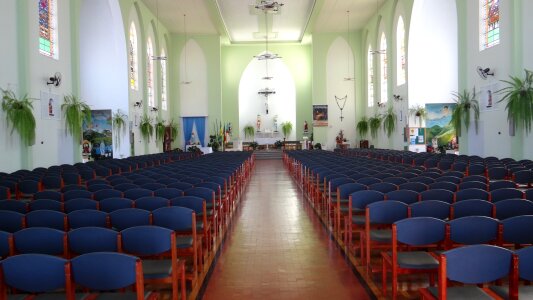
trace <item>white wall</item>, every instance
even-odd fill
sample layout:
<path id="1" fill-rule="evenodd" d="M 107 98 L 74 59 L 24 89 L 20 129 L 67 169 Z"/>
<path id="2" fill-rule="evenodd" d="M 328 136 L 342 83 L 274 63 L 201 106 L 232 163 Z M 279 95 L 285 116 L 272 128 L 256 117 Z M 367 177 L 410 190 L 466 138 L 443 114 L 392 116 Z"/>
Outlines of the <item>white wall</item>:
<path id="1" fill-rule="evenodd" d="M 354 62 L 352 50 L 345 39 L 341 37 L 337 37 L 331 45 L 327 54 L 326 68 L 327 78 L 326 86 L 328 110 L 328 120 L 327 139 L 326 143 L 327 149 L 334 149 L 336 146 L 336 138 L 340 130 L 343 130 L 344 136 L 352 148 L 356 145 L 355 136 L 355 90 L 353 82 L 344 80 L 347 77 L 354 77 Z M 341 112 L 336 100 L 335 96 L 342 98 L 346 97 L 345 105 L 342 112 L 343 120 L 340 120 Z M 340 100 L 341 107 L 344 101 Z"/>
<path id="2" fill-rule="evenodd" d="M 137 12 L 137 5 L 132 5 L 129 15 L 129 20 L 127 30 L 128 46 L 125 51 L 129 51 L 129 27 L 132 22 L 135 23 L 137 35 L 137 60 L 138 64 L 137 68 L 138 78 L 137 90 L 134 90 L 128 87 L 129 99 L 129 120 L 131 125 L 131 130 L 134 135 L 134 154 L 139 155 L 144 153 L 144 147 L 140 132 L 138 125 L 143 114 L 143 108 L 136 107 L 132 106 L 137 102 L 141 102 L 143 106 L 147 106 L 147 100 L 144 96 L 144 91 L 145 87 L 144 83 L 145 73 L 142 71 L 145 69 L 143 65 L 143 55 L 145 47 L 143 43 L 145 35 L 142 30 L 140 19 Z M 129 61 L 127 66 L 129 69 Z M 129 79 L 129 72 L 128 74 L 128 81 Z"/>
<path id="3" fill-rule="evenodd" d="M 181 84 L 180 89 L 180 97 L 181 117 L 208 116 L 208 96 L 207 73 L 207 64 L 205 56 L 202 49 L 194 39 L 189 39 L 185 45 L 186 49 L 181 51 L 180 62 L 180 81 L 173 84 Z M 184 84 L 187 80 L 190 84 Z M 185 64 L 187 68 L 185 70 Z"/>
<path id="4" fill-rule="evenodd" d="M 533 1 L 520 1 L 523 5 L 522 11 L 522 36 L 523 48 L 522 52 L 523 68 L 533 71 L 533 55 L 531 55 L 533 52 L 533 39 L 531 38 L 533 33 L 533 18 L 531 18 L 531 11 L 533 11 Z M 533 159 L 533 134 L 531 131 L 528 135 L 524 136 L 523 150 L 524 158 Z"/>

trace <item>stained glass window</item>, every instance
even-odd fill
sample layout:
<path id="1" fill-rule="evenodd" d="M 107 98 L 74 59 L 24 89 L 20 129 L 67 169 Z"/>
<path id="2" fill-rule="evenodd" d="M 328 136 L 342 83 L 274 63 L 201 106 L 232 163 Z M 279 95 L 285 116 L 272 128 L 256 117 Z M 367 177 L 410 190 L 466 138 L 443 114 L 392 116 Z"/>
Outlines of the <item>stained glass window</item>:
<path id="1" fill-rule="evenodd" d="M 148 102 L 148 106 L 151 107 L 155 107 L 154 83 L 154 74 L 153 53 L 153 49 L 152 42 L 150 38 L 148 38 L 147 47 L 147 86 Z"/>
<path id="2" fill-rule="evenodd" d="M 165 58 L 160 60 L 161 64 L 161 103 L 162 109 L 166 111 L 167 109 L 167 66 Z M 161 55 L 162 59 L 166 57 L 165 51 L 163 48 Z"/>
<path id="3" fill-rule="evenodd" d="M 397 40 L 396 47 L 397 45 L 396 53 L 397 57 L 396 61 L 397 83 L 398 86 L 405 84 L 406 80 L 406 68 L 405 37 L 405 28 L 402 16 L 400 16 L 398 20 L 397 27 Z"/>
<path id="4" fill-rule="evenodd" d="M 39 10 L 39 52 L 44 55 L 58 60 L 58 50 L 57 43 L 58 39 L 57 32 L 57 0 L 38 0 Z"/>
<path id="5" fill-rule="evenodd" d="M 372 48 L 373 47 L 369 46 L 367 66 L 368 80 L 368 107 L 373 107 L 374 105 L 374 78 L 373 59 Z"/>
<path id="6" fill-rule="evenodd" d="M 499 44 L 500 38 L 499 15 L 499 0 L 480 0 L 479 5 L 480 11 L 480 15 L 479 19 L 480 23 L 480 51 L 481 51 Z"/>
<path id="7" fill-rule="evenodd" d="M 386 103 L 388 99 L 388 72 L 387 49 L 387 43 L 385 35 L 385 33 L 382 33 L 381 37 L 380 46 L 380 56 L 381 78 L 381 103 Z"/>
<path id="8" fill-rule="evenodd" d="M 138 59 L 137 34 L 135 24 L 132 22 L 130 26 L 129 39 L 129 68 L 130 88 L 134 90 L 138 90 Z"/>

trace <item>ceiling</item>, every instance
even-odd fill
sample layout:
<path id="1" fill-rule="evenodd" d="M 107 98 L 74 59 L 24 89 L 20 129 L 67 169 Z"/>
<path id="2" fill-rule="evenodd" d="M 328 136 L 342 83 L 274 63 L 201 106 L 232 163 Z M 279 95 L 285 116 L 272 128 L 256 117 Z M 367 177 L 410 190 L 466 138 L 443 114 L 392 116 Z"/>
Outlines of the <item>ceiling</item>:
<path id="1" fill-rule="evenodd" d="M 375 13 L 386 0 L 280 0 L 276 2 L 284 4 L 277 13 L 267 13 L 265 23 L 265 12 L 255 8 L 261 0 L 142 0 L 147 6 L 172 33 L 185 33 L 185 26 L 188 34 L 219 34 L 228 37 L 231 43 L 261 42 L 265 40 L 265 24 L 269 33 L 268 37 L 271 42 L 300 42 L 305 33 L 343 32 L 347 31 L 349 22 L 351 31 L 361 29 Z M 267 3 L 274 1 L 262 0 Z"/>

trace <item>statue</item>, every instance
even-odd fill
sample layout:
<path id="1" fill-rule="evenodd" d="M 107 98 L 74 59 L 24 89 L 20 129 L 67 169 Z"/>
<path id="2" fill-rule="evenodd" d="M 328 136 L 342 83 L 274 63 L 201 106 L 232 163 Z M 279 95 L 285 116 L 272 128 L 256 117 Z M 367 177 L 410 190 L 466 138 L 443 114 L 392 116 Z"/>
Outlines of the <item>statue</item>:
<path id="1" fill-rule="evenodd" d="M 276 115 L 275 115 L 273 120 L 274 126 L 274 132 L 278 132 L 278 122 L 277 124 L 278 120 L 277 121 L 278 116 Z"/>
<path id="2" fill-rule="evenodd" d="M 308 131 L 308 124 L 306 120 L 304 122 L 304 133 L 307 133 Z"/>
<path id="3" fill-rule="evenodd" d="M 259 115 L 257 115 L 256 128 L 256 132 L 261 132 L 261 116 Z"/>

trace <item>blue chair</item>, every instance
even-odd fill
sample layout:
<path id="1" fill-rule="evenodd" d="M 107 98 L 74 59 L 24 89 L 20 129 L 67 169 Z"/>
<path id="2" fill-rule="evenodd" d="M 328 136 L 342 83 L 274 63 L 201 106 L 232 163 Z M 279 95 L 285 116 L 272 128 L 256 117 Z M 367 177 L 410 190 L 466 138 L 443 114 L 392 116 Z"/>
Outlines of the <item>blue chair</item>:
<path id="1" fill-rule="evenodd" d="M 388 177 L 383 179 L 383 182 L 386 182 L 394 184 L 399 186 L 400 185 L 408 182 L 408 179 L 407 179 L 400 177 L 392 176 L 394 177 Z"/>
<path id="2" fill-rule="evenodd" d="M 18 183 L 17 198 L 18 199 L 33 199 L 34 194 L 40 191 L 42 191 L 41 183 L 39 181 L 35 180 L 23 180 Z"/>
<path id="3" fill-rule="evenodd" d="M 49 210 L 36 210 L 30 212 L 26 214 L 26 224 L 28 228 L 35 227 L 42 227 L 51 228 L 64 231 L 68 230 L 67 222 L 67 218 L 65 214 L 59 211 Z"/>
<path id="4" fill-rule="evenodd" d="M 479 199 L 489 201 L 490 199 L 490 194 L 485 190 L 480 189 L 476 188 L 471 188 L 467 189 L 461 190 L 455 192 L 455 201 L 457 202 L 472 199 Z"/>
<path id="5" fill-rule="evenodd" d="M 421 173 L 421 171 L 418 172 L 412 169 L 411 170 L 397 174 L 396 176 L 408 179 L 411 179 L 419 176 L 419 173 Z"/>
<path id="6" fill-rule="evenodd" d="M 466 173 L 468 164 L 464 162 L 456 162 L 452 164 L 452 170 L 455 171 L 463 173 Z"/>
<path id="7" fill-rule="evenodd" d="M 134 206 L 137 208 L 149 211 L 152 211 L 162 207 L 166 207 L 169 206 L 169 200 L 165 198 L 152 196 L 146 196 L 148 197 L 143 197 L 139 198 L 134 201 Z"/>
<path id="8" fill-rule="evenodd" d="M 198 217 L 197 220 L 197 233 L 203 240 L 207 251 L 210 251 L 212 248 L 212 236 L 217 236 L 217 228 L 215 228 L 217 223 L 217 215 L 211 209 L 208 213 L 206 206 L 206 201 L 202 198 L 197 197 L 193 196 L 185 196 L 181 197 L 170 199 L 170 205 L 188 208 L 193 210 Z M 211 235 L 212 228 L 214 232 L 213 235 Z M 201 234 L 198 234 L 198 231 L 201 231 Z"/>
<path id="9" fill-rule="evenodd" d="M 454 202 L 454 197 L 455 197 L 454 193 L 448 190 L 442 189 L 429 189 L 431 190 L 424 191 L 420 193 L 420 200 L 422 201 L 433 200 L 437 200 L 449 203 L 450 204 Z"/>
<path id="10" fill-rule="evenodd" d="M 90 209 L 82 209 L 80 210 L 73 211 L 67 214 L 68 224 L 70 229 L 74 229 L 82 227 L 108 227 L 108 221 L 106 212 Z"/>
<path id="11" fill-rule="evenodd" d="M 164 184 L 166 186 L 174 183 L 179 182 L 179 180 L 174 178 L 170 178 L 166 177 L 168 178 L 163 178 L 157 179 L 156 183 Z"/>
<path id="12" fill-rule="evenodd" d="M 214 209 L 219 218 L 220 223 L 225 221 L 225 208 L 216 198 L 215 193 L 212 189 L 201 187 L 196 187 L 184 191 L 185 196 L 192 196 L 201 198 L 205 200 L 207 209 L 209 211 Z"/>
<path id="13" fill-rule="evenodd" d="M 42 191 L 35 194 L 34 195 L 34 200 L 43 199 L 50 199 L 58 201 L 63 201 L 63 198 L 62 193 L 54 191 Z"/>
<path id="14" fill-rule="evenodd" d="M 23 299 L 29 296 L 33 296 L 37 299 L 41 298 L 45 299 L 66 298 L 65 293 L 56 292 L 67 287 L 66 283 L 69 279 L 66 273 L 68 261 L 64 259 L 55 256 L 40 254 L 22 254 L 9 257 L 2 261 L 0 267 L 1 271 L 2 283 L 0 298 L 5 299 Z M 7 295 L 6 291 L 10 288 L 17 290 L 20 294 Z M 50 295 L 40 296 L 34 294 L 50 293 Z"/>
<path id="15" fill-rule="evenodd" d="M 525 195 L 521 190 L 514 188 L 503 188 L 495 190 L 494 190 L 490 192 L 490 198 L 493 203 L 508 199 L 523 199 Z"/>
<path id="16" fill-rule="evenodd" d="M 55 200 L 47 199 L 40 199 L 38 200 L 30 201 L 28 207 L 29 211 L 42 210 L 52 210 L 60 212 L 63 212 L 63 203 Z"/>
<path id="17" fill-rule="evenodd" d="M 56 176 L 46 176 L 42 178 L 41 177 L 41 182 L 43 190 L 60 191 L 64 184 L 62 178 L 58 175 Z"/>
<path id="18" fill-rule="evenodd" d="M 488 181 L 486 177 L 482 175 L 468 175 L 470 176 L 466 176 L 461 179 L 461 182 L 468 182 L 475 181 L 480 182 L 487 183 Z"/>
<path id="19" fill-rule="evenodd" d="M 531 170 L 519 170 L 521 171 L 514 172 L 512 176 L 514 182 L 520 185 L 525 187 L 530 188 L 532 187 L 533 179 L 533 171 Z"/>
<path id="20" fill-rule="evenodd" d="M 115 188 L 113 189 L 118 190 L 124 192 L 129 191 L 127 190 L 135 189 L 139 188 L 139 186 L 135 184 L 131 183 L 121 183 L 123 184 L 119 184 L 113 187 Z"/>
<path id="21" fill-rule="evenodd" d="M 87 190 L 86 186 L 82 185 L 65 185 L 61 190 L 62 193 L 65 193 L 71 191 L 80 190 L 87 191 Z"/>
<path id="22" fill-rule="evenodd" d="M 415 191 L 409 190 L 399 190 L 395 191 L 392 191 L 385 194 L 386 198 L 386 200 L 393 200 L 402 202 L 408 205 L 419 201 L 419 193 Z"/>
<path id="23" fill-rule="evenodd" d="M 174 231 L 169 229 L 157 226 L 138 226 L 130 228 L 121 231 L 121 248 L 123 252 L 141 257 L 142 261 L 144 280 L 145 284 L 164 284 L 171 285 L 172 289 L 172 299 L 178 299 L 180 295 L 180 290 L 177 283 L 181 283 L 181 298 L 186 300 L 185 271 L 184 262 L 177 258 L 176 236 Z M 162 257 L 167 259 L 154 259 L 154 257 Z"/>
<path id="24" fill-rule="evenodd" d="M 104 212 L 109 213 L 116 210 L 124 208 L 130 208 L 134 207 L 134 201 L 126 198 L 109 198 L 103 200 L 99 202 L 99 209 Z"/>
<path id="25" fill-rule="evenodd" d="M 501 221 L 503 225 L 503 238 L 502 238 L 504 245 L 510 244 L 518 248 L 524 245 L 533 245 L 533 236 L 529 230 L 525 230 L 525 228 L 533 228 L 533 215 L 522 215 L 505 219 Z"/>
<path id="26" fill-rule="evenodd" d="M 109 213 L 111 227 L 117 230 L 121 230 L 132 227 L 136 226 L 151 225 L 151 218 L 150 211 L 148 211 L 136 208 L 122 208 Z"/>
<path id="27" fill-rule="evenodd" d="M 155 182 L 153 183 L 147 183 L 140 186 L 140 188 L 142 188 L 150 190 L 155 191 L 159 189 L 166 188 L 166 185 L 159 183 Z"/>
<path id="28" fill-rule="evenodd" d="M 11 211 L 0 211 L 0 231 L 4 231 L 12 233 L 20 230 L 25 227 L 25 215 L 17 212 Z"/>
<path id="29" fill-rule="evenodd" d="M 71 265 L 72 279 L 73 283 L 81 287 L 97 293 L 97 298 L 108 299 L 114 298 L 127 299 L 152 299 L 149 293 L 145 295 L 142 261 L 137 257 L 121 253 L 107 252 L 94 252 L 81 255 L 70 260 Z M 129 286 L 134 286 L 134 292 L 125 292 Z M 76 291 L 68 291 L 72 294 Z"/>
<path id="30" fill-rule="evenodd" d="M 93 193 L 86 190 L 70 190 L 72 191 L 68 191 L 63 194 L 63 200 L 66 201 L 79 198 L 83 198 L 92 199 L 93 197 Z"/>
<path id="31" fill-rule="evenodd" d="M 95 252 L 118 252 L 118 238 L 119 234 L 117 231 L 101 227 L 82 227 L 68 231 L 68 244 L 69 254 L 72 256 Z"/>
<path id="32" fill-rule="evenodd" d="M 0 231 L 0 260 L 5 258 L 13 254 L 13 238 L 12 234 L 4 231 Z"/>
<path id="33" fill-rule="evenodd" d="M 94 179 L 86 181 L 87 188 L 88 187 L 94 185 L 109 185 L 109 182 L 107 180 L 101 179 Z"/>
<path id="34" fill-rule="evenodd" d="M 135 189 L 130 189 L 124 192 L 124 198 L 129 198 L 127 199 L 135 200 L 139 198 L 150 196 L 153 196 L 153 191 L 147 189 L 137 188 L 133 188 Z"/>
<path id="35" fill-rule="evenodd" d="M 450 217 L 450 205 L 449 203 L 437 200 L 426 200 L 420 202 L 414 203 L 409 206 L 410 217 L 431 217 L 443 220 L 448 220 Z"/>
<path id="36" fill-rule="evenodd" d="M 461 190 L 473 188 L 484 190 L 488 190 L 488 187 L 486 183 L 477 181 L 465 181 L 467 182 L 463 182 L 458 185 L 458 190 Z"/>
<path id="37" fill-rule="evenodd" d="M 175 188 L 184 191 L 190 189 L 194 187 L 192 184 L 184 182 L 175 182 L 177 183 L 168 184 L 167 187 L 170 188 Z"/>
<path id="38" fill-rule="evenodd" d="M 507 199 L 498 202 L 494 204 L 495 208 L 495 217 L 500 220 L 502 220 L 513 217 L 523 215 L 533 215 L 533 202 L 528 200 L 520 199 Z"/>
<path id="39" fill-rule="evenodd" d="M 156 183 L 156 180 L 148 177 L 142 177 L 144 178 L 135 179 L 134 178 L 133 183 L 139 186 L 144 185 L 142 184 L 152 183 Z"/>
<path id="40" fill-rule="evenodd" d="M 121 191 L 113 189 L 102 189 L 104 190 L 100 190 L 93 193 L 93 199 L 97 201 L 100 201 L 109 198 L 120 198 L 124 195 L 123 194 Z"/>
<path id="41" fill-rule="evenodd" d="M 444 175 L 440 177 L 436 179 L 435 178 L 435 182 L 448 182 L 456 184 L 459 184 L 461 182 L 461 178 L 463 177 L 450 176 L 446 176 Z"/>
<path id="42" fill-rule="evenodd" d="M 531 201 L 533 201 L 533 189 L 529 189 L 525 191 L 525 198 Z"/>
<path id="43" fill-rule="evenodd" d="M 517 184 L 512 181 L 508 180 L 501 180 L 499 181 L 494 181 L 489 183 L 489 191 L 494 191 L 498 189 L 509 188 L 517 188 Z"/>
<path id="44" fill-rule="evenodd" d="M 437 166 L 440 170 L 445 171 L 446 171 L 450 170 L 453 163 L 453 161 L 449 160 L 442 160 L 438 162 Z"/>
<path id="45" fill-rule="evenodd" d="M 183 178 L 179 181 L 192 184 L 194 186 L 204 181 L 200 178 L 196 177 L 185 177 L 187 178 Z"/>
<path id="46" fill-rule="evenodd" d="M 61 175 L 64 185 L 81 185 L 81 175 L 76 172 L 66 172 Z"/>
<path id="47" fill-rule="evenodd" d="M 455 246 L 462 245 L 487 244 L 498 242 L 499 237 L 499 226 L 502 224 L 497 220 L 493 218 L 484 216 L 468 216 L 455 219 L 448 222 L 449 230 L 448 248 L 457 247 Z"/>
<path id="48" fill-rule="evenodd" d="M 13 234 L 14 246 L 14 252 L 17 254 L 26 254 L 33 253 L 44 254 L 67 257 L 66 248 L 66 234 L 64 231 L 56 229 L 43 227 L 35 227 L 31 228 L 28 228 L 18 231 Z"/>
<path id="49" fill-rule="evenodd" d="M 94 200 L 90 199 L 82 198 L 78 198 L 76 199 L 72 199 L 65 202 L 64 207 L 65 212 L 68 213 L 75 211 L 75 210 L 88 209 L 98 210 L 99 208 L 98 202 Z"/>
<path id="50" fill-rule="evenodd" d="M 415 251 L 401 251 L 401 247 L 407 246 L 411 249 L 419 247 L 428 247 L 428 245 L 438 245 L 442 248 L 446 239 L 446 223 L 442 220 L 429 217 L 416 217 L 402 220 L 395 222 L 392 226 L 392 247 L 391 252 L 382 252 L 383 263 L 382 270 L 382 293 L 385 297 L 387 293 L 387 271 L 391 268 L 392 278 L 392 298 L 396 300 L 398 285 L 398 275 L 402 274 L 423 273 L 428 273 L 430 276 L 430 282 L 434 283 L 434 275 L 438 272 L 439 262 L 429 252 L 421 250 Z"/>
<path id="51" fill-rule="evenodd" d="M 356 179 L 356 183 L 358 183 L 364 185 L 369 186 L 373 184 L 382 182 L 382 180 L 377 178 L 371 177 L 364 177 L 357 180 Z"/>
<path id="52" fill-rule="evenodd" d="M 124 177 L 119 177 L 121 178 L 108 179 L 108 180 L 110 184 L 111 185 L 115 187 L 121 184 L 125 184 L 132 183 L 132 181 Z"/>
<path id="53" fill-rule="evenodd" d="M 391 183 L 387 183 L 382 182 L 378 183 L 377 183 L 369 185 L 368 188 L 369 190 L 373 190 L 378 191 L 385 194 L 389 192 L 398 190 L 398 186 L 395 185 Z"/>
<path id="54" fill-rule="evenodd" d="M 0 186 L 0 200 L 6 200 L 11 198 L 11 193 L 10 188 L 4 186 Z"/>
<path id="55" fill-rule="evenodd" d="M 409 190 L 414 191 L 419 193 L 424 191 L 428 190 L 428 185 L 418 182 L 409 182 L 407 183 L 401 184 L 399 187 L 400 190 Z"/>
<path id="56" fill-rule="evenodd" d="M 507 178 L 508 173 L 506 168 L 502 167 L 488 167 L 487 172 L 487 176 L 489 180 L 503 180 Z"/>
<path id="57" fill-rule="evenodd" d="M 417 177 L 416 177 L 409 179 L 409 182 L 417 182 L 422 183 L 428 185 L 435 182 L 436 181 L 432 178 L 428 176 L 419 176 Z M 436 174 L 438 178 L 439 176 L 440 178 L 440 174 Z M 428 175 L 430 174 L 425 174 Z"/>
<path id="58" fill-rule="evenodd" d="M 10 211 L 19 213 L 24 214 L 28 211 L 28 207 L 26 202 L 13 200 L 0 200 L 0 211 Z"/>
<path id="59" fill-rule="evenodd" d="M 454 203 L 451 206 L 451 213 L 450 215 L 452 219 L 454 219 L 469 216 L 482 216 L 491 217 L 493 216 L 494 204 L 485 200 L 477 199 L 468 199 L 470 200 L 465 200 Z"/>
<path id="60" fill-rule="evenodd" d="M 472 164 L 468 166 L 467 171 L 467 172 L 469 176 L 474 175 L 485 175 L 486 170 L 484 165 L 482 164 Z"/>
<path id="61" fill-rule="evenodd" d="M 450 250 L 442 253 L 439 257 L 439 279 L 438 288 L 431 287 L 420 289 L 422 299 L 466 299 L 493 299 L 495 294 L 487 288 L 481 288 L 482 284 L 497 281 L 506 277 L 510 277 L 509 284 L 509 292 L 505 298 L 514 299 L 518 298 L 509 296 L 518 294 L 516 283 L 515 281 L 518 276 L 518 260 L 512 251 L 497 246 L 489 245 L 471 245 Z M 461 285 L 449 287 L 449 282 L 458 282 L 466 285 Z"/>
<path id="62" fill-rule="evenodd" d="M 154 196 L 161 197 L 168 199 L 170 199 L 183 196 L 184 194 L 185 193 L 181 190 L 174 188 L 162 188 L 154 191 Z"/>
<path id="63" fill-rule="evenodd" d="M 113 189 L 113 186 L 112 186 L 108 184 L 92 184 L 94 185 L 89 185 L 87 188 L 87 190 L 94 193 L 95 192 L 102 190 Z"/>

